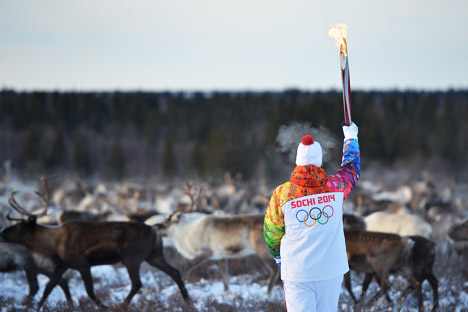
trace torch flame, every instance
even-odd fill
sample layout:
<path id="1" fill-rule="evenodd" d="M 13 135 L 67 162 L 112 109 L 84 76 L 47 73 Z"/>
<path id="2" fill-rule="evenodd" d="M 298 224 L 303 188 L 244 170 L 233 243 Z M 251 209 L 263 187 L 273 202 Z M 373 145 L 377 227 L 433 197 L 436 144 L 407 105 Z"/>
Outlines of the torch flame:
<path id="1" fill-rule="evenodd" d="M 343 99 L 345 120 L 345 124 L 349 126 L 351 125 L 351 106 L 350 102 L 351 98 L 350 82 L 349 73 L 349 66 L 347 52 L 347 44 L 345 38 L 347 34 L 347 26 L 342 23 L 333 26 L 329 31 L 329 37 L 336 38 L 337 42 L 336 46 L 340 46 L 340 58 L 341 74 L 343 86 Z"/>
<path id="2" fill-rule="evenodd" d="M 329 31 L 329 37 L 332 38 L 336 39 L 337 43 L 335 45 L 340 47 L 340 53 L 342 57 L 346 57 L 347 55 L 347 49 L 346 42 L 345 38 L 347 34 L 347 27 L 344 23 L 340 23 L 333 26 Z"/>

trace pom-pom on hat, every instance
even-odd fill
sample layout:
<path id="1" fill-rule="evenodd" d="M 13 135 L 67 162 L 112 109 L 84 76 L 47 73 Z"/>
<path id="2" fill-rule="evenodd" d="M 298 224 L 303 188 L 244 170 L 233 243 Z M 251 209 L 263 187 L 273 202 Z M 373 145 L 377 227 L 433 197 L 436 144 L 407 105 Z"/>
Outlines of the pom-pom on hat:
<path id="1" fill-rule="evenodd" d="M 297 166 L 313 165 L 321 167 L 322 163 L 322 149 L 320 144 L 314 140 L 314 138 L 310 135 L 306 135 L 302 137 L 302 138 L 297 150 L 296 163 Z"/>

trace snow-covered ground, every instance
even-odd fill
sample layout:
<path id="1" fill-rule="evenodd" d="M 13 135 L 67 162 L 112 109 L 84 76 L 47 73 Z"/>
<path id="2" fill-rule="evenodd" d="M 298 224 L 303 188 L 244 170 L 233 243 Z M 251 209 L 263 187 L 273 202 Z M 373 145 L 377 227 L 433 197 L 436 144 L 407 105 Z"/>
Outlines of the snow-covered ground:
<path id="1" fill-rule="evenodd" d="M 195 282 L 187 282 L 186 287 L 193 301 L 194 308 L 190 311 L 217 311 L 217 305 L 221 306 L 228 311 L 284 311 L 284 296 L 282 287 L 277 284 L 270 295 L 266 295 L 266 280 L 259 280 L 259 275 L 254 273 L 232 276 L 229 279 L 230 292 L 225 293 L 221 280 L 211 280 L 201 279 Z M 170 278 L 159 270 L 152 268 L 145 264 L 141 271 L 142 288 L 132 301 L 132 306 L 137 311 L 140 305 L 144 305 L 144 311 L 184 311 L 188 308 L 184 304 L 178 288 Z M 119 265 L 115 266 L 105 265 L 92 268 L 96 294 L 109 307 L 117 306 L 124 300 L 130 289 L 130 282 L 125 268 Z M 460 281 L 461 276 L 439 276 L 440 307 L 439 311 L 468 311 L 468 281 Z M 0 274 L 0 295 L 3 306 L 1 311 L 27 311 L 22 302 L 28 292 L 28 289 L 23 272 Z M 73 298 L 78 310 L 82 311 L 81 305 L 89 300 L 81 280 L 76 272 L 68 271 L 67 275 Z M 417 299 L 413 296 L 409 296 L 402 305 L 397 304 L 391 309 L 383 298 L 375 305 L 366 307 L 366 311 L 399 311 L 417 311 Z M 55 288 L 48 298 L 45 308 L 51 311 L 66 310 L 65 297 L 60 288 Z M 390 293 L 390 298 L 396 302 L 406 285 L 405 281 L 399 278 L 392 278 L 392 289 Z M 354 311 L 345 288 L 343 288 L 338 311 Z M 432 292 L 426 281 L 424 285 L 424 306 L 429 312 L 432 306 Z M 37 303 L 48 280 L 45 276 L 39 276 L 40 289 L 35 298 Z M 353 276 L 353 287 L 355 294 L 360 294 L 361 288 L 359 281 L 360 276 Z M 368 292 L 368 298 L 377 291 L 377 285 L 373 282 Z M 212 264 L 213 269 L 216 270 L 216 265 Z M 150 304 L 157 299 L 156 304 Z"/>
<path id="2" fill-rule="evenodd" d="M 270 295 L 266 295 L 266 282 L 261 284 L 254 282 L 254 275 L 231 276 L 229 281 L 230 291 L 225 294 L 222 280 L 210 281 L 203 279 L 194 283 L 186 283 L 186 287 L 197 311 L 206 311 L 205 307 L 214 300 L 221 304 L 231 305 L 235 306 L 235 302 L 240 300 L 248 302 L 280 302 L 284 301 L 282 286 L 276 286 Z M 121 266 L 104 265 L 92 267 L 92 272 L 96 294 L 102 300 L 104 304 L 110 306 L 121 303 L 125 298 L 130 290 L 130 282 L 125 268 Z M 141 271 L 142 288 L 132 301 L 133 306 L 142 301 L 150 301 L 158 297 L 158 301 L 162 302 L 168 311 L 183 311 L 182 307 L 169 306 L 172 301 L 182 302 L 180 291 L 177 286 L 167 275 L 156 269 L 149 269 Z M 8 273 L 0 275 L 0 295 L 4 301 L 11 301 L 6 299 L 11 299 L 14 303 L 8 307 L 2 307 L 9 311 L 24 310 L 22 302 L 29 292 L 23 271 L 15 273 Z M 82 281 L 77 273 L 71 271 L 68 275 L 70 289 L 76 306 L 83 300 L 89 300 Z M 60 288 L 56 287 L 47 299 L 46 306 L 50 308 L 66 302 L 63 292 Z M 39 275 L 40 288 L 34 299 L 38 301 L 49 278 Z"/>

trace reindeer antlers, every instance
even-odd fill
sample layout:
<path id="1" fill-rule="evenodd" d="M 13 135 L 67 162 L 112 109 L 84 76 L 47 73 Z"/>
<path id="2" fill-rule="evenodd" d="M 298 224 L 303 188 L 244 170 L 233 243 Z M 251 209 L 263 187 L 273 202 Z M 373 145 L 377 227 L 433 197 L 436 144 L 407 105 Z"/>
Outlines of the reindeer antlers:
<path id="1" fill-rule="evenodd" d="M 18 203 L 14 197 L 14 195 L 18 192 L 13 192 L 10 196 L 8 201 L 11 207 L 22 215 L 24 215 L 30 217 L 34 217 L 36 218 L 45 215 L 49 205 L 51 191 L 47 185 L 46 180 L 43 176 L 41 179 L 41 183 L 44 189 L 45 193 L 42 193 L 38 191 L 35 191 L 36 195 L 37 195 L 41 198 L 44 203 L 42 211 L 37 214 L 34 214 L 27 211 Z M 7 219 L 11 220 L 16 221 L 19 219 L 10 218 L 8 213 Z"/>
<path id="2" fill-rule="evenodd" d="M 189 196 L 191 204 L 190 205 L 186 210 L 186 212 L 191 212 L 196 210 L 196 206 L 201 196 L 203 189 L 201 186 L 198 192 L 196 199 L 194 199 L 194 197 L 192 193 L 193 186 L 193 182 L 189 181 L 187 181 L 185 187 L 186 194 Z"/>
<path id="3" fill-rule="evenodd" d="M 38 195 L 42 200 L 44 204 L 43 209 L 43 211 L 39 213 L 40 216 L 45 215 L 47 210 L 49 206 L 49 204 L 51 192 L 48 186 L 47 187 L 46 179 L 43 177 L 41 177 L 41 183 L 44 189 L 45 194 L 35 191 L 36 195 Z"/>
<path id="4" fill-rule="evenodd" d="M 10 217 L 11 210 L 10 213 L 9 211 L 6 217 L 7 220 L 12 221 L 21 221 L 24 219 L 18 218 L 16 218 Z"/>

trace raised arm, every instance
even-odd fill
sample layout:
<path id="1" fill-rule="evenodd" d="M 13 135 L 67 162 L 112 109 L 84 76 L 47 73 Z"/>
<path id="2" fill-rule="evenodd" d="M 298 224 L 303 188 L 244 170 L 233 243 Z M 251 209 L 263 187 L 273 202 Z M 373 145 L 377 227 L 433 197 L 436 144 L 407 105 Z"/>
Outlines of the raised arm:
<path id="1" fill-rule="evenodd" d="M 336 174 L 328 177 L 328 181 L 333 189 L 344 192 L 344 199 L 346 198 L 354 187 L 358 180 L 360 175 L 360 152 L 358 140 L 358 128 L 354 122 L 349 126 L 343 126 L 343 130 L 345 139 L 344 140 L 342 164 Z"/>

